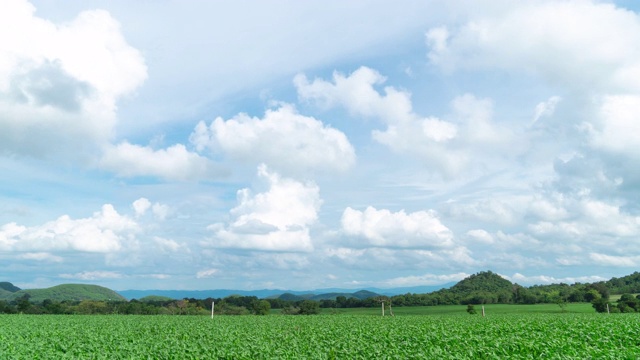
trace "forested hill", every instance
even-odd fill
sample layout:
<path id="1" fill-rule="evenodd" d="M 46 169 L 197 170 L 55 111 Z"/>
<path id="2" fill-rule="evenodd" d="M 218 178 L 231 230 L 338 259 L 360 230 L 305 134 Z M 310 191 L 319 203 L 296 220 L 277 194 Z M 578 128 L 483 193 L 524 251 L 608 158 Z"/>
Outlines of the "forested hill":
<path id="1" fill-rule="evenodd" d="M 0 289 L 4 290 L 11 293 L 16 292 L 21 290 L 20 288 L 13 285 L 12 283 L 8 282 L 0 282 Z"/>
<path id="2" fill-rule="evenodd" d="M 463 303 L 510 303 L 514 293 L 514 284 L 497 274 L 490 271 L 487 271 L 474 274 L 462 280 L 450 288 L 434 292 L 442 296 L 441 303 L 448 303 L 452 302 Z"/>
<path id="3" fill-rule="evenodd" d="M 613 278 L 603 283 L 609 290 L 613 294 L 640 293 L 640 272 L 633 272 L 635 273 L 619 278 Z"/>
<path id="4" fill-rule="evenodd" d="M 82 300 L 99 300 L 103 301 L 116 300 L 120 301 L 126 299 L 114 291 L 107 288 L 95 285 L 79 284 L 65 284 L 43 289 L 18 290 L 13 292 L 5 290 L 0 292 L 0 300 L 13 300 L 25 298 L 33 302 L 41 302 L 47 299 L 54 301 L 62 301 L 69 300 L 73 301 Z"/>
<path id="5" fill-rule="evenodd" d="M 450 288 L 441 290 L 426 294 L 405 294 L 392 297 L 393 304 L 401 305 L 436 305 L 510 303 L 528 304 L 545 303 L 590 302 L 600 299 L 608 299 L 611 294 L 635 294 L 640 293 L 640 273 L 636 272 L 620 278 L 613 278 L 607 281 L 588 283 L 537 285 L 526 287 L 513 283 L 497 274 L 490 271 L 486 271 L 469 276 Z"/>

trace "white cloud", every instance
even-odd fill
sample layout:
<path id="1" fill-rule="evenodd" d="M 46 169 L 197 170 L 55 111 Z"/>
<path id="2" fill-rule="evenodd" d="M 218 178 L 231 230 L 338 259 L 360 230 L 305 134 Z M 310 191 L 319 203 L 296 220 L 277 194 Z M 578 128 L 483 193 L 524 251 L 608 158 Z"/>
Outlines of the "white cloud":
<path id="1" fill-rule="evenodd" d="M 601 241 L 601 237 L 607 237 L 610 244 L 620 241 L 621 244 L 640 231 L 640 217 L 621 212 L 619 205 L 611 204 L 602 201 L 587 198 L 583 199 L 568 201 L 566 205 L 571 213 L 572 217 L 563 221 L 540 221 L 529 225 L 530 230 L 535 234 L 539 235 L 554 236 L 569 239 L 581 240 L 581 242 L 587 242 L 596 243 Z"/>
<path id="2" fill-rule="evenodd" d="M 196 276 L 198 279 L 205 278 L 210 278 L 215 277 L 213 276 L 219 272 L 219 270 L 217 269 L 205 269 L 207 270 L 202 270 L 197 272 Z"/>
<path id="3" fill-rule="evenodd" d="M 420 211 L 408 214 L 403 211 L 394 213 L 386 209 L 378 210 L 372 207 L 367 207 L 364 212 L 349 207 L 344 210 L 341 221 L 343 230 L 346 235 L 365 238 L 368 245 L 382 247 L 405 247 L 428 248 L 446 248 L 454 245 L 452 232 L 441 223 L 434 211 Z"/>
<path id="4" fill-rule="evenodd" d="M 144 198 L 140 198 L 140 199 L 135 200 L 132 205 L 135 211 L 137 217 L 142 216 L 146 213 L 147 210 L 151 207 L 151 203 L 148 199 Z"/>
<path id="5" fill-rule="evenodd" d="M 46 262 L 51 262 L 58 263 L 63 262 L 64 258 L 45 252 L 29 252 L 16 256 L 21 259 L 37 261 Z"/>
<path id="6" fill-rule="evenodd" d="M 469 274 L 461 272 L 460 273 L 440 275 L 428 274 L 412 276 L 400 277 L 384 280 L 381 284 L 381 286 L 390 287 L 399 287 L 422 286 L 440 285 L 442 284 L 459 281 L 471 275 Z"/>
<path id="7" fill-rule="evenodd" d="M 100 168 L 114 172 L 119 176 L 127 177 L 144 176 L 156 176 L 171 180 L 187 180 L 210 179 L 219 176 L 219 172 L 210 160 L 186 149 L 184 145 L 177 144 L 164 149 L 157 150 L 147 147 L 131 144 L 127 142 L 123 142 L 115 146 L 108 146 L 99 163 Z"/>
<path id="8" fill-rule="evenodd" d="M 261 179 L 267 182 L 268 190 L 254 195 L 249 189 L 238 190 L 238 205 L 230 212 L 232 219 L 227 226 L 219 223 L 210 226 L 209 229 L 215 231 L 215 235 L 211 245 L 218 247 L 250 249 L 273 251 L 310 251 L 313 247 L 308 228 L 317 221 L 319 209 L 322 203 L 319 194 L 319 187 L 313 183 L 302 183 L 292 179 L 282 177 L 276 173 L 270 172 L 264 164 L 258 167 L 258 174 Z"/>
<path id="9" fill-rule="evenodd" d="M 588 258 L 596 264 L 602 266 L 618 267 L 622 267 L 637 268 L 640 264 L 640 256 L 617 256 L 598 253 L 591 253 Z"/>
<path id="10" fill-rule="evenodd" d="M 173 254 L 177 252 L 182 249 L 185 249 L 188 253 L 188 247 L 173 240 L 155 236 L 152 240 L 155 250 L 159 250 L 162 252 Z"/>
<path id="11" fill-rule="evenodd" d="M 476 229 L 472 230 L 468 230 L 467 235 L 472 239 L 474 239 L 472 241 L 478 242 L 482 244 L 492 244 L 494 243 L 494 239 L 492 235 L 486 231 L 482 229 Z"/>
<path id="12" fill-rule="evenodd" d="M 35 8 L 26 1 L 10 0 L 8 4 L 4 4 L 0 22 L 4 25 L 0 31 L 0 117 L 0 152 L 44 157 L 61 153 L 78 156 L 107 143 L 112 136 L 114 127 L 117 121 L 115 114 L 117 100 L 135 90 L 146 78 L 146 67 L 140 53 L 126 43 L 120 31 L 119 25 L 107 12 L 99 10 L 82 12 L 70 22 L 60 25 L 53 24 L 34 15 Z"/>
<path id="13" fill-rule="evenodd" d="M 638 109 L 640 109 L 640 95 L 611 95 L 604 97 L 600 110 L 599 118 L 592 123 L 587 125 L 590 131 L 591 141 L 592 146 L 619 155 L 625 155 L 629 157 L 637 158 L 640 154 L 640 148 L 637 141 L 640 137 L 640 122 L 638 119 Z"/>
<path id="14" fill-rule="evenodd" d="M 138 225 L 128 217 L 120 215 L 109 203 L 102 207 L 101 211 L 94 213 L 92 217 L 81 219 L 73 219 L 66 215 L 62 216 L 57 219 L 38 226 L 29 227 L 19 226 L 14 223 L 5 224 L 0 231 L 0 248 L 5 251 L 22 251 L 43 252 L 73 250 L 84 252 L 109 253 L 120 250 L 127 239 L 135 234 L 138 229 Z"/>
<path id="15" fill-rule="evenodd" d="M 445 204 L 443 213 L 450 217 L 459 220 L 472 220 L 479 221 L 491 224 L 512 225 L 517 224 L 522 218 L 523 212 L 529 200 L 528 196 L 494 196 L 492 197 L 483 197 L 477 200 L 473 199 L 462 201 L 452 201 Z"/>
<path id="16" fill-rule="evenodd" d="M 415 249 L 406 249 L 374 247 L 360 248 L 351 248 L 345 247 L 331 248 L 325 249 L 325 256 L 330 259 L 336 262 L 339 266 L 351 269 L 361 269 L 372 271 L 383 269 L 405 270 L 436 269 L 434 268 L 446 269 L 476 266 L 478 262 L 472 258 L 470 250 L 462 246 L 456 246 L 450 248 L 429 250 Z"/>
<path id="17" fill-rule="evenodd" d="M 482 162 L 477 161 L 478 154 L 487 155 L 494 158 L 511 157 L 521 152 L 521 145 L 516 144 L 512 131 L 492 123 L 493 104 L 491 100 L 477 98 L 473 95 L 467 94 L 454 98 L 451 104 L 453 111 L 450 119 L 445 120 L 435 117 L 422 117 L 413 111 L 410 93 L 388 86 L 383 89 L 384 95 L 374 88 L 387 80 L 375 70 L 365 67 L 361 67 L 348 76 L 335 72 L 331 82 L 316 78 L 311 82 L 303 75 L 297 75 L 294 81 L 300 99 L 314 102 L 323 108 L 343 107 L 353 116 L 378 119 L 386 125 L 386 130 L 372 130 L 372 138 L 395 152 L 412 154 L 448 177 L 456 176 L 471 169 L 481 169 L 493 166 L 494 159 Z"/>
<path id="18" fill-rule="evenodd" d="M 562 99 L 561 97 L 557 96 L 552 96 L 547 100 L 543 102 L 538 103 L 535 108 L 534 116 L 530 124 L 530 126 L 534 125 L 540 118 L 544 117 L 548 117 L 553 115 L 558 104 Z"/>
<path id="19" fill-rule="evenodd" d="M 640 75 L 640 49 L 637 45 L 640 40 L 640 19 L 637 14 L 610 4 L 587 1 L 541 1 L 510 3 L 499 11 L 479 13 L 461 27 L 437 27 L 427 32 L 427 42 L 430 48 L 428 56 L 431 62 L 448 70 L 459 68 L 500 68 L 510 70 L 524 70 L 544 76 L 549 82 L 566 86 L 581 91 L 591 91 L 606 88 L 618 91 L 640 91 L 640 86 L 637 80 Z"/>
<path id="20" fill-rule="evenodd" d="M 355 152 L 344 133 L 324 125 L 321 121 L 298 114 L 293 106 L 285 104 L 275 110 L 267 110 L 263 118 L 250 117 L 244 113 L 227 120 L 217 117 L 208 127 L 203 121 L 197 125 L 190 139 L 199 151 L 209 148 L 215 153 L 227 153 L 232 159 L 256 163 L 265 163 L 279 171 L 294 173 L 302 169 L 331 171 L 336 170 L 344 171 L 355 163 Z"/>
<path id="21" fill-rule="evenodd" d="M 116 272 L 108 271 L 85 271 L 80 273 L 68 274 L 60 274 L 59 276 L 62 278 L 71 279 L 88 280 L 111 279 L 118 279 L 126 277 L 120 273 Z"/>
<path id="22" fill-rule="evenodd" d="M 557 221 L 565 219 L 570 215 L 566 208 L 564 208 L 564 199 L 561 194 L 557 194 L 552 198 L 538 198 L 530 202 L 529 209 L 528 209 L 530 213 L 540 219 L 548 221 Z"/>
<path id="23" fill-rule="evenodd" d="M 381 74 L 370 68 L 362 66 L 347 77 L 335 71 L 333 75 L 333 83 L 320 79 L 315 79 L 311 84 L 303 74 L 297 75 L 294 79 L 294 83 L 297 89 L 299 97 L 303 100 L 316 101 L 321 107 L 330 108 L 340 106 L 345 107 L 352 115 L 375 118 L 379 118 L 387 122 L 401 121 L 411 115 L 412 109 L 410 94 L 391 87 L 384 87 L 385 95 L 380 95 L 374 86 L 383 84 L 386 80 Z"/>
<path id="24" fill-rule="evenodd" d="M 599 276 L 588 276 L 570 277 L 558 278 L 551 276 L 542 275 L 532 276 L 526 276 L 520 273 L 516 273 L 511 276 L 500 275 L 511 281 L 522 285 L 543 284 L 556 284 L 561 283 L 572 284 L 577 282 L 584 283 L 588 283 L 604 281 L 609 279 Z"/>
<path id="25" fill-rule="evenodd" d="M 154 203 L 152 207 L 152 212 L 156 218 L 160 219 L 161 220 L 165 220 L 166 218 L 169 214 L 171 210 L 169 206 L 165 204 L 155 203 Z"/>
<path id="26" fill-rule="evenodd" d="M 165 204 L 157 203 L 157 202 L 152 204 L 148 199 L 144 198 L 140 198 L 133 202 L 132 206 L 135 212 L 137 218 L 145 215 L 150 208 L 155 217 L 160 220 L 165 220 L 171 210 L 169 206 Z"/>

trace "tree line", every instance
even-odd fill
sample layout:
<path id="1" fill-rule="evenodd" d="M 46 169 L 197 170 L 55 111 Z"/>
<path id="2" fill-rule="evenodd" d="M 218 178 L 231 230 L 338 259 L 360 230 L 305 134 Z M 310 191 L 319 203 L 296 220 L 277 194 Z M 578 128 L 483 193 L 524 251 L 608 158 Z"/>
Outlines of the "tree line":
<path id="1" fill-rule="evenodd" d="M 282 314 L 289 315 L 312 315 L 320 312 L 320 303 L 311 300 L 293 301 L 284 301 L 280 299 L 259 299 L 254 296 L 232 296 L 224 298 L 210 298 L 204 299 L 186 298 L 179 300 L 166 299 L 160 300 L 139 300 L 133 299 L 129 301 L 112 300 L 108 301 L 96 300 L 72 300 L 58 301 L 47 299 L 41 302 L 30 302 L 28 294 L 11 301 L 0 300 L 0 313 L 11 314 L 21 313 L 26 314 L 72 314 L 85 315 L 108 314 L 141 315 L 207 315 L 211 313 L 213 303 L 216 315 L 269 315 L 272 308 L 279 309 Z"/>
<path id="2" fill-rule="evenodd" d="M 158 298 L 124 301 L 102 301 L 94 300 L 72 301 L 61 301 L 45 300 L 39 303 L 30 301 L 28 294 L 11 301 L 0 301 L 0 313 L 55 314 L 126 314 L 149 315 L 200 315 L 209 314 L 213 303 L 215 307 L 215 313 L 222 315 L 264 315 L 272 313 L 272 309 L 279 310 L 279 313 L 289 315 L 307 315 L 320 313 L 322 308 L 331 309 L 369 307 L 379 307 L 382 301 L 395 307 L 414 306 L 501 304 L 531 304 L 554 303 L 562 307 L 569 303 L 590 302 L 597 312 L 640 312 L 640 296 L 631 295 L 640 292 L 640 273 L 636 272 L 622 278 L 613 278 L 607 282 L 540 285 L 525 287 L 513 283 L 490 271 L 473 274 L 450 288 L 424 294 L 410 293 L 392 296 L 378 296 L 361 299 L 354 297 L 338 296 L 334 299 L 315 300 L 296 300 L 284 298 L 274 298 L 260 299 L 255 296 L 231 296 L 217 299 L 211 298 L 204 299 L 186 298 L 179 300 Z M 611 294 L 624 294 L 615 304 L 609 300 Z"/>

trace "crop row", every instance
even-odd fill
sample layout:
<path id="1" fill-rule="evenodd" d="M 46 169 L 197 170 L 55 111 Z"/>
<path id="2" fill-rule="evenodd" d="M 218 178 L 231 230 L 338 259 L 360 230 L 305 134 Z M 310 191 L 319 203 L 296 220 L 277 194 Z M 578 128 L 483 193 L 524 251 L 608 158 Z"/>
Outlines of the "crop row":
<path id="1" fill-rule="evenodd" d="M 584 359 L 588 358 L 607 359 L 640 358 L 640 318 L 635 314 L 606 315 L 602 314 L 511 314 L 486 317 L 474 316 L 409 316 L 387 317 L 331 315 L 303 317 L 273 316 L 221 316 L 214 318 L 191 316 L 48 316 L 8 315 L 0 316 L 0 358 L 5 359 L 243 359 L 395 359 L 399 358 L 452 359 L 536 359 L 541 358 Z"/>

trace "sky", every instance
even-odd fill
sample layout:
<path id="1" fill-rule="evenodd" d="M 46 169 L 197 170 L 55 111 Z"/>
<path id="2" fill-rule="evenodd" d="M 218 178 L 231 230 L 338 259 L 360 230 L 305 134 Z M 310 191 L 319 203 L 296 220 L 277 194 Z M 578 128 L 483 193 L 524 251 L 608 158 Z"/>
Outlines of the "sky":
<path id="1" fill-rule="evenodd" d="M 69 0 L 0 0 L 0 231 L 0 279 L 24 288 L 42 288 L 64 283 L 91 283 L 115 289 L 259 289 L 386 288 L 445 284 L 488 269 L 522 285 L 600 281 L 633 273 L 640 265 L 640 7 L 635 1 L 456 0 L 390 1 L 187 1 Z"/>

